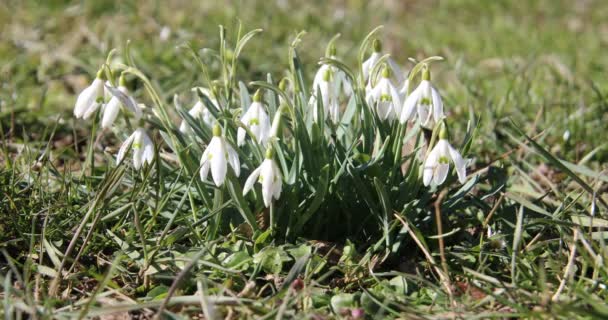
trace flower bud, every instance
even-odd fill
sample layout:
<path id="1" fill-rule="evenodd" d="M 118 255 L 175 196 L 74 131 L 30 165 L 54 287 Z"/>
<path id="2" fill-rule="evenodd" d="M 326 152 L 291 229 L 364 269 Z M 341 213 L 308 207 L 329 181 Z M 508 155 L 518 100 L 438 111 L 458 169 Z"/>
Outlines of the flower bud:
<path id="1" fill-rule="evenodd" d="M 382 51 L 382 44 L 380 40 L 378 39 L 374 39 L 373 44 L 373 46 L 374 52 L 378 52 L 378 53 Z"/>
<path id="2" fill-rule="evenodd" d="M 218 137 L 221 136 L 221 128 L 218 123 L 215 123 L 212 129 L 212 132 L 214 137 Z"/>
<path id="3" fill-rule="evenodd" d="M 261 102 L 262 100 L 262 94 L 260 89 L 257 89 L 253 97 L 253 101 L 256 102 Z"/>

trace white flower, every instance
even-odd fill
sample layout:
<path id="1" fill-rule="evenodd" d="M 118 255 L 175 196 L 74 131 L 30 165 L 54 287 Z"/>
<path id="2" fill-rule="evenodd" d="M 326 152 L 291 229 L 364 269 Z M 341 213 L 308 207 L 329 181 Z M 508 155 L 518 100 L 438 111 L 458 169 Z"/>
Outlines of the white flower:
<path id="1" fill-rule="evenodd" d="M 101 124 L 102 128 L 109 128 L 113 124 L 119 113 L 122 105 L 123 107 L 134 115 L 138 121 L 141 117 L 142 113 L 136 101 L 129 93 L 124 82 L 124 78 L 121 77 L 120 84 L 117 89 L 107 83 L 105 84 L 106 92 L 112 96 L 107 104 L 102 109 L 103 116 L 102 117 Z"/>
<path id="2" fill-rule="evenodd" d="M 143 163 L 151 164 L 154 158 L 154 145 L 151 139 L 142 127 L 138 128 L 130 135 L 128 139 L 123 142 L 119 150 L 116 161 L 119 165 L 126 155 L 130 148 L 133 152 L 132 156 L 133 160 L 133 165 L 135 169 L 140 169 Z"/>
<path id="3" fill-rule="evenodd" d="M 103 102 L 104 94 L 104 80 L 102 80 L 103 75 L 101 69 L 97 76 L 94 80 L 91 85 L 84 89 L 79 95 L 76 102 L 74 110 L 74 114 L 76 118 L 82 118 L 86 120 L 97 111 Z"/>
<path id="4" fill-rule="evenodd" d="M 253 100 L 254 100 L 245 113 L 241 117 L 241 121 L 251 132 L 254 136 L 257 142 L 265 146 L 270 135 L 270 129 L 271 129 L 269 117 L 263 107 L 261 92 L 257 91 L 254 95 Z M 247 131 L 243 128 L 239 127 L 237 133 L 237 144 L 240 146 L 244 144 Z"/>
<path id="5" fill-rule="evenodd" d="M 423 166 L 423 182 L 425 186 L 430 185 L 432 179 L 436 185 L 442 184 L 445 180 L 449 171 L 449 163 L 453 161 L 458 177 L 460 183 L 464 183 L 466 180 L 466 163 L 459 152 L 451 146 L 445 138 L 445 133 L 440 133 L 440 138 L 436 145 L 428 155 Z"/>
<path id="6" fill-rule="evenodd" d="M 366 97 L 366 101 L 371 108 L 374 108 L 379 118 L 383 121 L 387 119 L 391 120 L 396 119 L 401 112 L 401 98 L 398 91 L 389 79 L 390 72 L 388 68 L 385 67 L 382 73 L 382 77 L 376 85 L 373 89 L 369 84 L 366 89 L 367 92 Z"/>
<path id="7" fill-rule="evenodd" d="M 374 80 L 377 79 L 370 79 L 372 71 L 377 64 L 380 60 L 383 55 L 381 52 L 382 48 L 381 42 L 376 38 L 373 43 L 374 52 L 371 55 L 362 65 L 363 75 L 365 81 Z M 403 86 L 404 79 L 404 75 L 401 69 L 395 61 L 390 57 L 383 61 L 387 64 L 390 69 L 392 75 L 391 80 L 395 86 L 399 87 Z"/>
<path id="8" fill-rule="evenodd" d="M 198 120 L 198 119 L 202 120 L 205 125 L 211 127 L 215 119 L 209 110 L 205 106 L 200 100 L 187 112 L 191 117 Z M 179 129 L 181 133 L 187 134 L 192 132 L 191 126 L 187 122 L 184 118 L 181 123 Z"/>
<path id="9" fill-rule="evenodd" d="M 338 98 L 339 88 L 335 82 L 334 73 L 329 65 L 323 65 L 315 77 L 313 84 L 313 93 L 310 98 L 309 104 L 313 109 L 313 121 L 317 122 L 318 116 L 318 111 L 317 94 L 321 94 L 321 102 L 323 109 L 323 119 L 327 118 L 328 114 L 330 115 L 331 119 L 334 124 L 338 123 L 339 119 L 339 103 Z"/>
<path id="10" fill-rule="evenodd" d="M 213 128 L 213 137 L 204 152 L 202 156 L 200 164 L 201 164 L 200 174 L 201 180 L 206 181 L 210 170 L 214 182 L 217 187 L 221 186 L 224 183 L 227 171 L 228 163 L 232 167 L 237 177 L 240 175 L 240 164 L 238 155 L 229 143 L 226 142 L 225 138 L 221 136 L 221 128 L 216 124 Z"/>
<path id="11" fill-rule="evenodd" d="M 422 126 L 428 128 L 433 128 L 435 124 L 445 117 L 443 110 L 443 105 L 441 97 L 436 89 L 432 85 L 430 82 L 430 74 L 428 70 L 425 70 L 423 74 L 423 79 L 420 84 L 405 100 L 399 122 L 404 123 L 413 118 L 416 113 Z"/>
<path id="12" fill-rule="evenodd" d="M 281 172 L 275 161 L 272 158 L 272 150 L 269 157 L 269 152 L 267 152 L 266 158 L 258 168 L 253 171 L 246 181 L 243 191 L 243 195 L 246 195 L 253 187 L 256 181 L 260 182 L 262 186 L 262 195 L 265 207 L 269 207 L 273 198 L 278 201 L 282 188 L 282 177 Z"/>

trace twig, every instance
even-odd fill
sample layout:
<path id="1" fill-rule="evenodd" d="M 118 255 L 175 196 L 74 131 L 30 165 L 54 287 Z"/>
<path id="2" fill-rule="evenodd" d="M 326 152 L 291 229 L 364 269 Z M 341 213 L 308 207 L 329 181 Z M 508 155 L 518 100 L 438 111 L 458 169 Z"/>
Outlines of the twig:
<path id="1" fill-rule="evenodd" d="M 492 208 L 488 215 L 484 220 L 482 228 L 485 229 L 488 225 L 490 221 L 491 218 L 497 210 L 499 206 L 502 202 L 504 200 L 505 194 L 503 193 L 501 193 L 499 198 L 495 204 Z"/>
<path id="2" fill-rule="evenodd" d="M 553 296 L 551 301 L 557 301 L 559 297 L 564 289 L 567 281 L 570 276 L 571 271 L 574 264 L 574 260 L 576 253 L 576 244 L 579 236 L 578 229 L 574 229 L 573 241 L 572 241 L 568 263 L 565 269 L 563 277 L 557 290 Z"/>
<path id="3" fill-rule="evenodd" d="M 442 221 L 441 216 L 441 204 L 448 191 L 447 189 L 444 189 L 439 195 L 434 204 L 435 210 L 435 215 L 437 227 L 437 231 L 438 235 L 443 235 Z M 441 263 L 445 277 L 443 280 L 446 282 L 446 287 L 452 288 L 451 283 L 449 276 L 448 268 L 447 264 L 447 260 L 445 256 L 445 246 L 443 236 L 438 237 L 439 246 Z M 453 303 L 453 298 L 450 293 L 450 299 Z"/>

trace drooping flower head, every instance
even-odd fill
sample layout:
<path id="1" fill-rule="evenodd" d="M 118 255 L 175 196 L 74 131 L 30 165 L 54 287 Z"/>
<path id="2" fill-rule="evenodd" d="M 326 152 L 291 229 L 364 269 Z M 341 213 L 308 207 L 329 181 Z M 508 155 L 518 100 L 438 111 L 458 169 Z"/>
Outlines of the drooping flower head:
<path id="1" fill-rule="evenodd" d="M 215 120 L 214 116 L 211 113 L 202 101 L 198 100 L 192 108 L 187 112 L 191 117 L 196 120 L 202 120 L 203 124 L 211 128 Z M 181 133 L 187 134 L 191 133 L 192 129 L 184 118 L 181 123 L 179 129 Z M 211 95 L 211 91 L 206 88 L 198 88 L 209 97 Z M 216 99 L 211 98 L 210 101 L 215 107 L 219 109 Z"/>
<path id="2" fill-rule="evenodd" d="M 389 67 L 385 65 L 380 79 L 376 85 L 372 88 L 371 85 L 367 87 L 366 101 L 370 107 L 374 109 L 379 118 L 383 121 L 387 119 L 392 120 L 396 119 L 401 112 L 401 98 L 396 88 L 389 79 L 391 74 Z"/>
<path id="3" fill-rule="evenodd" d="M 449 172 L 450 167 L 450 163 L 453 163 L 457 173 L 459 181 L 462 185 L 466 180 L 466 162 L 461 155 L 447 140 L 447 133 L 444 122 L 442 124 L 439 135 L 439 140 L 425 160 L 423 166 L 423 182 L 425 186 L 429 186 L 432 180 L 436 185 L 441 185 L 445 180 Z"/>
<path id="4" fill-rule="evenodd" d="M 264 109 L 262 102 L 262 93 L 258 89 L 254 95 L 252 103 L 247 110 L 241 117 L 241 121 L 251 132 L 254 136 L 256 142 L 266 146 L 270 133 L 270 121 L 269 117 Z M 237 144 L 240 146 L 244 144 L 247 131 L 243 128 L 238 128 L 237 135 Z"/>
<path id="5" fill-rule="evenodd" d="M 341 92 L 346 97 L 350 97 L 353 91 L 352 86 L 345 72 L 338 68 L 331 65 L 329 66 L 333 73 L 333 77 L 332 82 L 335 87 L 336 93 L 338 96 Z M 327 53 L 328 57 L 334 60 L 338 60 L 336 53 L 336 49 L 335 44 L 331 43 L 328 48 Z M 320 77 L 324 77 L 321 69 L 321 67 L 315 76 L 315 80 Z"/>
<path id="6" fill-rule="evenodd" d="M 427 67 L 423 71 L 422 80 L 420 84 L 405 100 L 399 122 L 404 123 L 412 119 L 417 115 L 418 118 L 422 126 L 426 128 L 432 128 L 445 117 L 443 110 L 443 103 L 440 94 L 430 82 L 430 71 Z"/>
<path id="7" fill-rule="evenodd" d="M 220 126 L 216 123 L 212 129 L 213 137 L 202 155 L 200 166 L 201 164 L 200 174 L 201 180 L 206 181 L 210 170 L 211 172 L 212 178 L 216 186 L 219 187 L 224 183 L 227 172 L 228 164 L 233 168 L 234 172 L 237 177 L 240 175 L 240 161 L 236 152 L 229 143 L 228 144 L 222 134 Z"/>
<path id="8" fill-rule="evenodd" d="M 129 150 L 133 151 L 132 152 L 133 167 L 137 170 L 141 168 L 143 164 L 151 164 L 154 158 L 154 145 L 151 139 L 143 128 L 139 126 L 122 144 L 116 157 L 117 164 L 121 163 Z"/>
<path id="9" fill-rule="evenodd" d="M 273 149 L 269 147 L 266 151 L 266 156 L 261 165 L 252 172 L 246 181 L 243 191 L 243 195 L 246 195 L 253 187 L 256 181 L 262 185 L 262 196 L 265 207 L 269 207 L 273 199 L 278 200 L 282 189 L 282 175 L 280 170 L 273 158 Z"/>
<path id="10" fill-rule="evenodd" d="M 363 63 L 362 67 L 364 80 L 367 82 L 372 82 L 377 79 L 371 79 L 373 70 L 380 61 L 381 57 L 383 56 L 382 51 L 382 42 L 378 39 L 374 39 L 373 44 L 373 52 L 369 58 Z M 385 61 L 390 69 L 391 73 L 391 77 L 390 79 L 394 86 L 400 88 L 403 86 L 405 80 L 404 75 L 401 69 L 397 63 L 389 56 Z"/>
<path id="11" fill-rule="evenodd" d="M 321 99 L 321 103 L 323 110 L 323 115 L 322 119 L 326 119 L 329 114 L 334 125 L 339 122 L 339 112 L 338 89 L 334 82 L 335 81 L 334 76 L 335 74 L 329 65 L 323 65 L 319 70 L 318 74 L 322 71 L 321 78 L 316 77 L 313 86 L 313 93 L 310 98 L 309 104 L 313 109 L 313 121 L 317 121 L 319 114 L 318 96 L 320 93 Z"/>
<path id="12" fill-rule="evenodd" d="M 111 127 L 120 112 L 121 108 L 122 107 L 134 115 L 136 120 L 140 120 L 142 113 L 134 98 L 130 95 L 126 85 L 126 81 L 123 74 L 120 76 L 118 89 L 106 84 L 105 86 L 106 92 L 110 93 L 111 97 L 108 103 L 102 107 L 102 114 L 103 112 L 101 123 L 102 128 L 107 128 Z"/>
<path id="13" fill-rule="evenodd" d="M 77 99 L 73 113 L 76 118 L 82 118 L 86 120 L 92 116 L 99 108 L 103 104 L 104 94 L 104 87 L 105 75 L 103 69 L 100 69 L 97 73 L 95 78 L 91 84 L 80 93 Z"/>

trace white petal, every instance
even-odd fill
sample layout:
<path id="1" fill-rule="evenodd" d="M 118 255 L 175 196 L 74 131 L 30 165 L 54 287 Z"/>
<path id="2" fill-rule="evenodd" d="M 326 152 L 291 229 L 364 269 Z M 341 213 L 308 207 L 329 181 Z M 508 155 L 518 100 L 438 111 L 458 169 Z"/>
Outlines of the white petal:
<path id="1" fill-rule="evenodd" d="M 102 128 L 107 128 L 111 127 L 117 117 L 120 110 L 120 102 L 117 97 L 112 97 L 108 103 L 103 110 L 102 125 L 101 123 Z"/>
<path id="2" fill-rule="evenodd" d="M 211 162 L 211 172 L 213 180 L 216 186 L 220 186 L 224 183 L 227 170 L 227 157 L 226 152 L 225 143 L 222 138 L 218 137 L 214 137 L 210 144 L 210 154 L 212 155 Z"/>
<path id="3" fill-rule="evenodd" d="M 449 153 L 451 158 L 454 163 L 455 167 L 459 180 L 459 181 L 462 185 L 466 180 L 466 162 L 462 157 L 460 153 L 450 145 L 448 143 L 448 147 Z"/>
<path id="4" fill-rule="evenodd" d="M 209 127 L 211 127 L 213 124 L 215 120 L 215 119 L 211 113 L 207 108 L 205 108 L 202 113 L 202 118 L 204 123 Z"/>
<path id="5" fill-rule="evenodd" d="M 379 118 L 379 119 L 383 121 L 386 120 L 389 115 L 391 106 L 391 103 L 387 101 L 379 101 L 376 106 L 376 111 Z"/>
<path id="6" fill-rule="evenodd" d="M 151 164 L 154 158 L 155 153 L 153 141 L 151 139 L 147 134 L 147 133 L 143 132 L 143 159 L 144 163 Z"/>
<path id="7" fill-rule="evenodd" d="M 420 104 L 417 105 L 417 110 L 418 118 L 422 126 L 426 128 L 432 128 L 433 125 L 430 120 L 431 120 L 430 107 L 426 105 Z"/>
<path id="8" fill-rule="evenodd" d="M 435 122 L 439 122 L 444 116 L 443 111 L 443 105 L 441 97 L 438 92 L 435 88 L 431 86 L 431 90 L 433 109 L 433 117 L 435 121 Z"/>
<path id="9" fill-rule="evenodd" d="M 409 79 L 406 78 L 403 85 L 399 91 L 400 95 L 401 95 L 402 101 L 405 101 L 405 99 L 408 95 L 409 85 Z"/>
<path id="10" fill-rule="evenodd" d="M 253 187 L 253 186 L 259 177 L 261 169 L 260 166 L 253 171 L 247 179 L 245 183 L 243 191 L 243 195 L 246 195 Z"/>
<path id="11" fill-rule="evenodd" d="M 203 103 L 200 101 L 198 101 L 188 112 L 192 117 L 196 119 L 196 118 L 200 117 L 200 116 L 205 108 L 204 107 Z"/>
<path id="12" fill-rule="evenodd" d="M 402 101 L 400 96 L 398 92 L 395 87 L 391 84 L 389 82 L 389 86 L 388 86 L 392 100 L 393 111 L 395 116 L 397 116 L 401 115 L 401 111 Z"/>
<path id="13" fill-rule="evenodd" d="M 209 144 L 203 153 L 200 162 L 201 167 L 204 163 L 209 162 L 208 160 L 209 160 L 210 147 Z"/>
<path id="14" fill-rule="evenodd" d="M 444 182 L 447 176 L 449 169 L 449 164 L 445 163 L 439 163 L 437 167 L 435 168 L 434 179 L 433 179 L 435 184 L 440 185 Z"/>
<path id="15" fill-rule="evenodd" d="M 406 99 L 404 103 L 400 119 L 400 123 L 404 123 L 411 119 L 414 113 L 416 105 L 417 105 L 420 98 L 421 92 L 421 86 L 418 86 Z"/>
<path id="16" fill-rule="evenodd" d="M 121 146 L 117 155 L 116 162 L 118 164 L 120 164 L 124 158 L 132 143 L 135 135 L 135 133 L 134 133 L 128 137 L 121 145 Z"/>
<path id="17" fill-rule="evenodd" d="M 321 66 L 315 75 L 313 82 L 313 87 L 312 85 L 313 91 L 313 95 L 316 94 L 316 88 L 320 85 L 323 80 L 324 76 L 325 73 L 328 68 L 328 66 L 324 64 L 324 65 Z"/>
<path id="18" fill-rule="evenodd" d="M 115 88 L 108 84 L 106 84 L 105 87 L 106 91 L 111 93 L 113 99 L 115 98 L 119 100 L 120 104 L 125 107 L 125 109 L 134 114 L 135 114 L 138 119 L 141 117 L 141 111 L 137 105 L 137 102 L 129 95 L 126 87 L 122 86 Z"/>
<path id="19" fill-rule="evenodd" d="M 237 145 L 240 146 L 244 145 L 245 141 L 246 134 L 246 130 L 243 128 L 239 127 L 237 131 Z"/>
<path id="20" fill-rule="evenodd" d="M 141 166 L 143 162 L 143 142 L 144 144 L 143 138 L 142 129 L 138 128 L 135 132 L 134 134 L 134 138 L 132 146 L 132 152 L 133 164 L 135 169 L 139 169 Z"/>
<path id="21" fill-rule="evenodd" d="M 261 166 L 261 171 L 260 175 L 262 176 L 262 194 L 265 206 L 269 207 L 272 200 L 273 193 L 274 171 L 272 167 L 272 160 L 266 159 Z"/>
<path id="22" fill-rule="evenodd" d="M 209 161 L 205 161 L 202 165 L 200 171 L 200 177 L 202 181 L 206 181 L 207 179 L 210 167 L 210 163 Z"/>
<path id="23" fill-rule="evenodd" d="M 338 102 L 334 100 L 331 104 L 329 110 L 330 117 L 332 121 L 332 123 L 337 124 L 339 121 L 340 116 L 339 111 L 339 107 Z"/>
<path id="24" fill-rule="evenodd" d="M 95 102 L 94 102 L 86 108 L 84 113 L 82 116 L 83 119 L 86 120 L 90 118 L 99 108 L 101 105 L 101 103 Z"/>
<path id="25" fill-rule="evenodd" d="M 381 56 L 379 52 L 373 52 L 369 58 L 362 64 L 363 74 L 364 79 L 367 80 L 371 76 L 371 72 Z"/>
<path id="26" fill-rule="evenodd" d="M 270 120 L 267 114 L 265 112 L 260 118 L 260 143 L 265 146 L 266 146 L 271 134 L 271 125 Z"/>
<path id="27" fill-rule="evenodd" d="M 431 180 L 432 180 L 435 169 L 437 165 L 438 155 L 439 150 L 436 146 L 428 155 L 423 165 L 423 184 L 426 186 L 430 185 Z"/>
<path id="28" fill-rule="evenodd" d="M 192 132 L 191 128 L 187 122 L 186 120 L 182 120 L 180 124 L 179 131 L 184 134 L 189 134 Z"/>
<path id="29" fill-rule="evenodd" d="M 276 163 L 276 162 L 273 161 L 273 169 L 275 172 L 275 179 L 273 189 L 273 194 L 274 198 L 278 200 L 280 196 L 280 194 L 282 190 L 282 175 L 280 170 Z"/>
<path id="30" fill-rule="evenodd" d="M 228 156 L 228 161 L 234 172 L 237 177 L 240 176 L 240 163 L 239 159 L 238 154 L 229 144 L 226 144 L 226 148 Z"/>
<path id="31" fill-rule="evenodd" d="M 77 118 L 81 118 L 89 107 L 96 101 L 95 89 L 91 85 L 82 91 L 79 95 L 76 102 L 74 110 L 74 116 Z"/>

